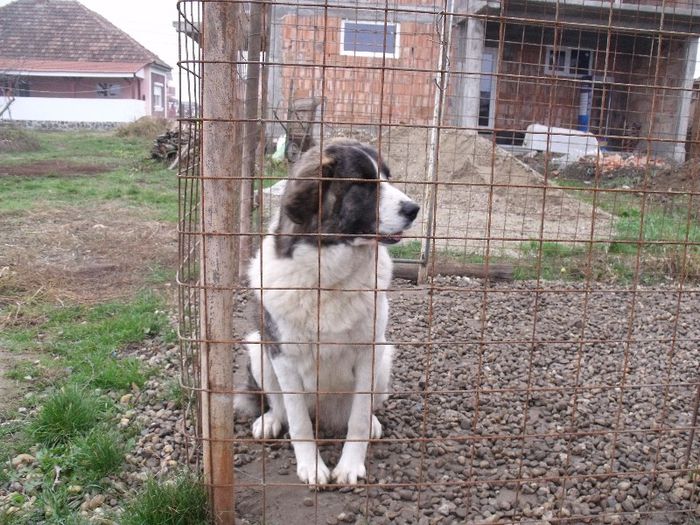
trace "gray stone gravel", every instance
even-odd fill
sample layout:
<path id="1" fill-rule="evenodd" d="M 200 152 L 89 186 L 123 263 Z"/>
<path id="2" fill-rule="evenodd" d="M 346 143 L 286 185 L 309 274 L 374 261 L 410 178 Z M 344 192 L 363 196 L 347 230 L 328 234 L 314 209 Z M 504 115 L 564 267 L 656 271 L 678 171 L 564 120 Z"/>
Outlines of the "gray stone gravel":
<path id="1" fill-rule="evenodd" d="M 240 483 L 250 485 L 238 490 L 238 510 L 243 523 L 259 523 L 264 515 L 268 522 L 405 524 L 494 523 L 596 523 L 692 524 L 699 520 L 700 480 L 684 467 L 700 371 L 700 291 L 683 291 L 680 300 L 676 286 L 638 289 L 636 296 L 626 289 L 597 284 L 543 283 L 538 291 L 536 282 L 491 283 L 463 278 L 437 278 L 428 286 L 418 287 L 399 282 L 390 294 L 392 310 L 389 337 L 397 346 L 392 396 L 377 415 L 384 426 L 384 437 L 369 448 L 369 486 L 313 493 L 297 483 L 291 446 L 285 441 L 268 446 L 241 444 L 237 463 Z M 700 436 L 696 436 L 690 451 L 690 468 L 700 466 Z M 321 452 L 331 465 L 338 459 L 340 444 L 327 444 Z M 240 438 L 250 438 L 248 420 L 239 424 Z"/>

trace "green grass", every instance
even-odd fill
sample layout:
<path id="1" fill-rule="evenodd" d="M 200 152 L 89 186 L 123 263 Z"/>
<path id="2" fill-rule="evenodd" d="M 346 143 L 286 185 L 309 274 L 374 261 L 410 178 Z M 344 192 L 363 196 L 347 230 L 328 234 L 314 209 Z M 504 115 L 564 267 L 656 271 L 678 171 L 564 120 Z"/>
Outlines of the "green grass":
<path id="1" fill-rule="evenodd" d="M 31 395 L 3 403 L 2 416 L 5 421 L 0 427 L 0 483 L 21 482 L 26 494 L 10 495 L 10 502 L 17 507 L 28 506 L 11 515 L 0 510 L 0 525 L 46 523 L 51 525 L 88 523 L 79 513 L 85 491 L 110 491 L 105 477 L 120 471 L 126 453 L 134 444 L 139 425 L 134 421 L 125 428 L 117 424 L 128 408 L 116 402 L 123 393 L 142 386 L 153 372 L 139 359 L 130 356 L 133 349 L 154 338 L 167 346 L 177 340 L 167 313 L 169 307 L 165 295 L 146 290 L 122 300 L 91 304 L 56 303 L 41 294 L 0 303 L 0 348 L 17 354 L 17 361 L 6 375 L 32 388 Z M 107 166 L 109 171 L 92 175 L 67 173 L 42 175 L 0 177 L 0 221 L 5 214 L 22 215 L 51 208 L 82 207 L 89 211 L 107 205 L 117 213 L 132 213 L 141 218 L 177 222 L 177 174 L 148 159 L 150 142 L 142 139 L 117 137 L 109 133 L 65 133 L 33 133 L 39 143 L 39 150 L 25 153 L 0 153 L 0 166 L 26 166 L 34 162 L 49 161 Z M 144 277 L 145 286 L 158 288 L 174 279 L 172 269 L 155 265 Z M 10 459 L 21 453 L 31 454 L 36 460 L 20 469 L 6 468 Z M 181 400 L 183 391 L 173 384 L 171 391 Z"/>
<path id="2" fill-rule="evenodd" d="M 0 154 L 0 163 L 6 166 L 25 165 L 39 161 L 66 161 L 82 164 L 95 164 L 108 167 L 108 172 L 91 175 L 51 174 L 43 176 L 12 176 L 0 177 L 0 213 L 16 213 L 48 206 L 70 205 L 93 206 L 100 203 L 113 202 L 134 208 L 135 213 L 146 213 L 155 219 L 173 222 L 177 221 L 177 177 L 175 172 L 168 170 L 160 163 L 148 159 L 149 141 L 137 138 L 121 138 L 108 133 L 34 133 L 41 146 L 38 152 Z"/>
<path id="3" fill-rule="evenodd" d="M 610 244 L 608 251 L 612 253 L 619 253 L 636 254 L 640 244 L 644 251 L 661 252 L 669 246 L 658 242 L 680 244 L 686 241 L 695 243 L 700 242 L 700 227 L 694 220 L 689 223 L 686 216 L 679 214 L 671 214 L 663 213 L 653 209 L 645 211 L 644 221 L 637 209 L 633 209 L 621 215 L 616 222 L 616 241 Z"/>
<path id="4" fill-rule="evenodd" d="M 9 371 L 5 373 L 5 377 L 18 381 L 30 381 L 42 376 L 42 370 L 40 365 L 31 361 L 22 361 L 14 364 Z"/>
<path id="5" fill-rule="evenodd" d="M 391 256 L 396 259 L 409 259 L 416 260 L 420 258 L 421 248 L 421 241 L 414 239 L 409 241 L 405 241 L 398 244 L 393 245 L 388 248 Z"/>
<path id="6" fill-rule="evenodd" d="M 153 337 L 161 337 L 168 343 L 175 342 L 175 334 L 164 311 L 165 307 L 163 298 L 151 293 L 143 293 L 130 302 L 115 302 L 92 306 L 77 306 L 58 308 L 41 305 L 35 308 L 33 315 L 41 321 L 25 326 L 6 329 L 0 340 L 1 344 L 12 351 L 23 352 L 39 351 L 51 353 L 62 359 L 62 365 L 70 370 L 73 382 L 106 389 L 127 390 L 134 384 L 141 386 L 147 377 L 147 373 L 136 358 L 119 357 L 118 350 Z"/>
<path id="7" fill-rule="evenodd" d="M 36 151 L 16 153 L 5 153 L 1 155 L 3 161 L 6 165 L 19 164 L 25 164 L 38 161 L 67 159 L 83 163 L 124 164 L 129 164 L 148 156 L 146 153 L 150 145 L 149 140 L 141 138 L 120 138 L 109 132 L 33 132 L 33 137 L 39 142 L 40 148 Z"/>
<path id="8" fill-rule="evenodd" d="M 53 394 L 45 400 L 36 417 L 29 429 L 31 434 L 37 442 L 49 446 L 66 443 L 72 438 L 91 429 L 104 417 L 106 409 L 104 401 L 80 388 L 74 385 L 68 385 Z"/>
<path id="9" fill-rule="evenodd" d="M 95 482 L 107 475 L 116 472 L 123 462 L 125 451 L 124 437 L 117 432 L 98 427 L 78 439 L 74 442 L 71 457 L 74 467 L 80 471 L 83 478 Z"/>
<path id="10" fill-rule="evenodd" d="M 163 400 L 167 402 L 173 402 L 175 408 L 180 409 L 184 407 L 188 400 L 188 393 L 182 385 L 179 378 L 172 378 L 167 383 L 164 390 L 165 394 Z"/>
<path id="11" fill-rule="evenodd" d="M 147 483 L 143 491 L 126 507 L 121 521 L 122 525 L 204 525 L 208 523 L 207 500 L 207 493 L 200 481 L 191 475 L 187 474 L 182 474 L 173 481 L 164 483 L 159 481 L 152 480 Z"/>
<path id="12" fill-rule="evenodd" d="M 150 373 L 138 359 L 120 356 L 122 349 L 156 337 L 172 343 L 176 338 L 165 313 L 166 306 L 163 297 L 144 292 L 130 301 L 108 303 L 90 306 L 80 305 L 57 307 L 40 303 L 27 306 L 23 312 L 27 319 L 17 326 L 4 330 L 0 343 L 8 349 L 54 358 L 38 360 L 45 367 L 55 366 L 55 370 L 48 370 L 59 385 L 45 396 L 36 396 L 37 413 L 25 423 L 15 414 L 15 421 L 10 425 L 0 427 L 0 460 L 5 461 L 17 454 L 35 450 L 38 466 L 43 475 L 36 483 L 39 496 L 31 512 L 24 512 L 11 523 L 72 523 L 77 517 L 74 503 L 80 504 L 79 497 L 53 485 L 56 467 L 66 484 L 92 485 L 119 468 L 134 429 L 121 429 L 116 425 L 121 407 L 104 393 L 127 391 L 134 385 L 141 386 Z M 22 365 L 12 371 L 18 376 L 33 372 L 29 365 Z M 0 479 L 15 475 L 16 471 L 0 469 Z M 23 400 L 23 405 L 32 407 L 32 403 Z"/>

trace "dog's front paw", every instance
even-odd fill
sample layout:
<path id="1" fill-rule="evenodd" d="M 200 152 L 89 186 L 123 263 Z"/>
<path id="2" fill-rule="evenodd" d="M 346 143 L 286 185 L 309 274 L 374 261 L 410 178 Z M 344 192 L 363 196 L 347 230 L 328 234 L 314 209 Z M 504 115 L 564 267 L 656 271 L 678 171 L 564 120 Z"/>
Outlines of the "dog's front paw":
<path id="1" fill-rule="evenodd" d="M 364 463 L 352 461 L 346 461 L 341 457 L 340 461 L 333 471 L 332 476 L 336 483 L 341 484 L 349 484 L 353 485 L 357 484 L 359 479 L 366 478 L 366 469 Z"/>
<path id="2" fill-rule="evenodd" d="M 381 438 L 382 434 L 382 426 L 378 419 L 377 419 L 375 415 L 372 415 L 371 428 L 370 435 L 371 439 L 377 439 Z"/>
<path id="3" fill-rule="evenodd" d="M 267 439 L 279 437 L 282 427 L 282 421 L 273 412 L 269 411 L 256 419 L 252 426 L 252 434 L 255 439 Z"/>
<path id="4" fill-rule="evenodd" d="M 330 471 L 319 454 L 317 461 L 298 462 L 297 469 L 297 474 L 300 480 L 311 485 L 327 485 L 330 478 Z"/>

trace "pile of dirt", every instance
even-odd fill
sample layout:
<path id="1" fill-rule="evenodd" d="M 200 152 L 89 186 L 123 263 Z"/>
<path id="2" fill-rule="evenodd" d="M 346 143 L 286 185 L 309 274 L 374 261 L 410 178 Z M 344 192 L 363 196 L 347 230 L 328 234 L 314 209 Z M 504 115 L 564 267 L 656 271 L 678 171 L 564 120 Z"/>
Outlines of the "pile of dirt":
<path id="1" fill-rule="evenodd" d="M 149 139 L 153 140 L 158 136 L 166 132 L 174 127 L 173 121 L 163 118 L 146 116 L 140 118 L 134 122 L 120 126 L 115 133 L 118 137 L 136 137 Z"/>
<path id="2" fill-rule="evenodd" d="M 3 247 L 0 251 L 0 305 L 13 303 L 18 297 L 41 295 L 57 301 L 67 300 L 92 303 L 126 296 L 143 287 L 157 268 L 175 268 L 177 249 L 176 236 L 172 226 L 140 216 L 132 210 L 112 204 L 105 204 L 88 209 L 77 207 L 48 208 L 25 214 L 4 216 L 0 224 L 0 237 Z"/>
<path id="3" fill-rule="evenodd" d="M 519 161 L 515 156 L 475 133 L 461 130 L 442 130 L 440 135 L 438 165 L 436 184 L 435 231 L 436 243 L 439 248 L 475 253 L 489 245 L 491 254 L 505 255 L 517 253 L 523 241 L 534 239 L 566 243 L 589 240 L 593 223 L 595 235 L 609 236 L 612 224 L 611 216 L 569 195 L 558 187 L 547 184 L 543 176 Z M 400 127 L 387 131 L 382 138 L 382 152 L 392 172 L 392 176 L 401 188 L 424 205 L 419 222 L 408 235 L 423 236 L 430 217 L 427 205 L 431 183 L 428 179 L 429 129 Z"/>
<path id="4" fill-rule="evenodd" d="M 700 175 L 700 159 L 692 159 L 679 166 L 667 168 L 658 172 L 648 183 L 648 188 L 655 191 L 678 192 L 697 192 L 700 188 L 698 182 Z"/>
<path id="5" fill-rule="evenodd" d="M 13 126 L 0 125 L 0 153 L 14 153 L 38 151 L 41 147 L 39 141 L 33 135 L 22 129 L 17 128 Z"/>
<path id="6" fill-rule="evenodd" d="M 610 187 L 614 188 L 626 186 L 632 188 L 639 188 L 653 179 L 658 173 L 672 169 L 666 162 L 637 155 L 605 154 L 600 157 L 584 157 L 564 167 L 559 171 L 558 175 L 562 180 L 583 182 L 587 184 L 595 183 L 601 187 Z"/>

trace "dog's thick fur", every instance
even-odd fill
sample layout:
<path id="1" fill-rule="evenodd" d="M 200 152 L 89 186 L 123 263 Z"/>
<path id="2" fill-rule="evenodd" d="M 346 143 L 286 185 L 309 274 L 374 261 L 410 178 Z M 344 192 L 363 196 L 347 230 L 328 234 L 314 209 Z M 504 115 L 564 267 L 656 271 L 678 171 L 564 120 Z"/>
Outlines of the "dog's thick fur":
<path id="1" fill-rule="evenodd" d="M 389 183 L 389 171 L 373 148 L 351 140 L 341 139 L 328 142 L 322 151 L 316 148 L 306 152 L 296 165 L 282 197 L 281 208 L 251 265 L 248 274 L 251 286 L 258 294 L 263 330 L 247 336 L 251 375 L 257 387 L 264 391 L 269 409 L 252 424 L 254 438 L 278 437 L 283 427 L 288 427 L 297 461 L 297 474 L 302 481 L 312 484 L 326 484 L 332 479 L 339 483 L 354 484 L 366 475 L 365 461 L 368 439 L 380 438 L 383 428 L 372 412 L 388 397 L 393 349 L 385 340 L 389 308 L 385 290 L 391 282 L 392 264 L 385 245 L 397 242 L 416 217 L 419 206 Z M 312 418 L 324 431 L 347 433 L 340 461 L 331 473 L 318 452 Z"/>

